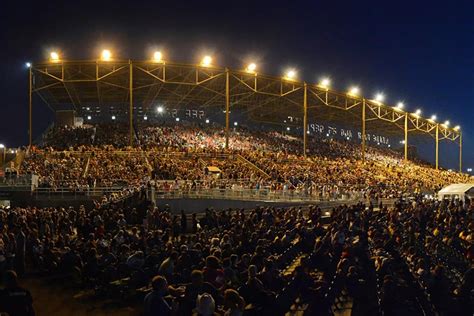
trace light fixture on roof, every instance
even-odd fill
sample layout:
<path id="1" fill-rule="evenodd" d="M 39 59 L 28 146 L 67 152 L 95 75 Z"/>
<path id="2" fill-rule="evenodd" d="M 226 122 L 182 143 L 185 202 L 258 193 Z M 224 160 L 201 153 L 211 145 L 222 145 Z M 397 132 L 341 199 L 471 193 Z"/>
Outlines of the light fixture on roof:
<path id="1" fill-rule="evenodd" d="M 148 117 L 146 115 L 142 118 L 145 120 L 148 120 Z"/>
<path id="2" fill-rule="evenodd" d="M 163 113 L 164 112 L 164 108 L 162 106 L 158 106 L 157 108 L 157 112 L 159 113 Z"/>
<path id="3" fill-rule="evenodd" d="M 208 55 L 204 56 L 201 62 L 201 64 L 202 66 L 207 67 L 211 66 L 212 61 L 212 57 Z"/>
<path id="4" fill-rule="evenodd" d="M 251 63 L 247 66 L 246 71 L 250 73 L 254 73 L 256 69 L 256 67 L 257 67 L 255 63 Z"/>
<path id="5" fill-rule="evenodd" d="M 204 121 L 208 124 L 211 122 L 209 121 L 211 120 L 207 119 Z"/>
<path id="6" fill-rule="evenodd" d="M 437 116 L 436 115 L 432 115 L 430 119 L 431 121 L 435 122 L 437 118 Z"/>
<path id="7" fill-rule="evenodd" d="M 460 125 L 456 125 L 454 128 L 454 130 L 458 131 L 459 130 L 461 129 Z"/>
<path id="8" fill-rule="evenodd" d="M 397 109 L 402 110 L 404 107 L 404 103 L 402 102 L 398 102 L 396 106 Z"/>
<path id="9" fill-rule="evenodd" d="M 358 96 L 360 91 L 358 87 L 356 86 L 352 86 L 354 87 L 351 87 L 348 93 L 349 95 L 354 96 Z"/>
<path id="10" fill-rule="evenodd" d="M 450 123 L 449 120 L 446 120 L 444 123 L 445 126 L 449 126 Z"/>
<path id="11" fill-rule="evenodd" d="M 384 94 L 382 93 L 377 93 L 375 96 L 375 101 L 379 102 L 383 102 L 385 98 Z"/>
<path id="12" fill-rule="evenodd" d="M 50 54 L 50 61 L 53 62 L 58 62 L 59 60 L 59 54 L 57 52 L 53 51 Z"/>
<path id="13" fill-rule="evenodd" d="M 30 62 L 26 62 L 25 65 L 28 69 L 29 68 L 31 67 L 31 63 Z"/>
<path id="14" fill-rule="evenodd" d="M 87 117 L 88 120 L 91 120 L 91 116 L 89 114 Z"/>
<path id="15" fill-rule="evenodd" d="M 104 49 L 101 54 L 101 60 L 106 61 L 110 61 L 112 56 L 111 53 L 111 51 L 107 49 Z"/>
<path id="16" fill-rule="evenodd" d="M 115 114 L 114 116 L 113 114 L 111 118 L 113 119 L 111 120 L 113 120 L 117 119 L 116 118 Z"/>
<path id="17" fill-rule="evenodd" d="M 295 79 L 296 75 L 296 71 L 294 69 L 290 69 L 286 72 L 285 77 L 285 78 L 291 80 Z"/>
<path id="18" fill-rule="evenodd" d="M 417 109 L 414 114 L 418 117 L 420 116 L 422 112 L 421 109 Z"/>
<path id="19" fill-rule="evenodd" d="M 328 78 L 322 78 L 319 84 L 320 87 L 326 89 L 328 89 L 331 83 L 330 79 Z"/>
<path id="20" fill-rule="evenodd" d="M 159 51 L 155 51 L 153 57 L 153 61 L 156 62 L 162 62 L 162 53 Z"/>
<path id="21" fill-rule="evenodd" d="M 238 126 L 238 122 L 234 122 L 234 126 Z"/>
<path id="22" fill-rule="evenodd" d="M 290 131 L 290 127 L 285 128 L 288 130 L 286 131 Z"/>
<path id="23" fill-rule="evenodd" d="M 178 117 L 177 116 L 175 120 L 178 122 L 180 121 L 180 118 Z"/>

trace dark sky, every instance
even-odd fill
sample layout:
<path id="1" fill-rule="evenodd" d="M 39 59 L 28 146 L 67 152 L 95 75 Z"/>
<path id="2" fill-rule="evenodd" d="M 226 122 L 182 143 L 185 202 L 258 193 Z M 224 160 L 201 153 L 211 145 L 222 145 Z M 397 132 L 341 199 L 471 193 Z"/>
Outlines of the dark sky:
<path id="1" fill-rule="evenodd" d="M 64 3 L 52 1 L 9 1 L 11 7 L 3 7 L 0 13 L 1 22 L 2 56 L 0 85 L 2 95 L 0 129 L 0 142 L 10 146 L 25 144 L 27 140 L 27 73 L 24 62 L 44 59 L 51 48 L 58 49 L 69 59 L 96 58 L 102 45 L 108 45 L 119 57 L 137 59 L 146 58 L 151 46 L 160 46 L 168 58 L 174 61 L 194 62 L 203 51 L 211 52 L 219 65 L 240 66 L 250 58 L 259 59 L 259 68 L 266 73 L 278 75 L 288 66 L 296 66 L 300 78 L 314 83 L 323 75 L 329 75 L 338 89 L 343 90 L 353 83 L 358 84 L 365 96 L 370 97 L 377 91 L 385 91 L 387 102 L 393 104 L 402 99 L 410 110 L 420 107 L 426 116 L 436 113 L 439 120 L 449 119 L 453 125 L 462 125 L 464 145 L 464 167 L 474 167 L 474 30 L 474 1 L 449 1 L 436 6 L 437 1 L 412 1 L 408 2 L 390 1 L 367 2 L 361 1 L 279 1 L 266 2 L 223 1 L 212 3 L 193 1 L 188 4 L 183 1 L 132 1 L 94 2 L 68 1 Z M 446 167 L 457 168 L 457 156 L 447 156 L 442 161 Z M 441 159 L 445 151 L 456 152 L 456 146 L 441 146 Z M 49 115 L 44 107 L 38 117 L 46 121 Z M 36 134 L 40 133 L 45 124 L 35 126 Z"/>

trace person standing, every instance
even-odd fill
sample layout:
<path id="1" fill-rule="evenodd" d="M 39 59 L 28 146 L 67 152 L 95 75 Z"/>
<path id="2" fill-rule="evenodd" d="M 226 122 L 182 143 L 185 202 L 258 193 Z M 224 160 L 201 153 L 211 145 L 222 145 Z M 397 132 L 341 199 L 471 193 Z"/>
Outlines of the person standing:
<path id="1" fill-rule="evenodd" d="M 187 217 L 184 211 L 185 210 L 181 210 L 181 220 L 180 218 L 181 224 L 181 234 L 186 234 L 187 228 Z"/>
<path id="2" fill-rule="evenodd" d="M 28 290 L 23 288 L 18 285 L 17 276 L 16 272 L 12 270 L 5 271 L 4 279 L 5 289 L 0 290 L 0 312 L 6 313 L 10 316 L 34 316 L 35 312 L 32 304 L 33 300 L 31 294 Z"/>

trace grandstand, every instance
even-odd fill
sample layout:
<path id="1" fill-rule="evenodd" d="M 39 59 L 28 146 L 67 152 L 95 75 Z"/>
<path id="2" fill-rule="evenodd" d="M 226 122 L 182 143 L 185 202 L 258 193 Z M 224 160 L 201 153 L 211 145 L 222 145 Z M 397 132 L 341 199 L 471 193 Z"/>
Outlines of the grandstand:
<path id="1" fill-rule="evenodd" d="M 52 303 L 42 306 L 42 314 L 73 314 L 78 306 L 103 302 L 97 313 L 88 308 L 86 313 L 99 315 L 113 304 L 112 314 L 153 315 L 374 315 L 472 315 L 474 204 L 469 201 L 432 199 L 439 189 L 449 184 L 474 182 L 471 176 L 439 167 L 439 141 L 446 140 L 459 144 L 459 164 L 462 168 L 462 130 L 403 110 L 401 106 L 391 106 L 359 96 L 354 89 L 348 94 L 332 90 L 327 81 L 315 85 L 298 81 L 294 72 L 279 78 L 258 73 L 255 63 L 243 70 L 215 67 L 209 57 L 196 66 L 163 61 L 161 54 L 151 61 L 118 60 L 105 53 L 99 61 L 67 61 L 52 53 L 50 61 L 30 64 L 29 145 L 18 150 L 5 165 L 5 174 L 0 179 L 0 200 L 10 200 L 10 205 L 0 206 L 0 273 L 13 268 L 20 277 L 31 274 L 47 283 L 32 293 Z M 55 112 L 55 123 L 33 142 L 33 107 L 45 103 Z M 435 138 L 435 165 L 409 155 L 409 144 L 416 139 Z M 56 296 L 41 291 L 44 287 L 59 289 Z M 67 304 L 55 305 L 56 297 L 62 297 Z M 395 148 L 400 138 L 404 141 L 401 152 Z M 0 296 L 0 313 L 7 306 Z M 32 302 L 22 305 L 26 311 Z"/>

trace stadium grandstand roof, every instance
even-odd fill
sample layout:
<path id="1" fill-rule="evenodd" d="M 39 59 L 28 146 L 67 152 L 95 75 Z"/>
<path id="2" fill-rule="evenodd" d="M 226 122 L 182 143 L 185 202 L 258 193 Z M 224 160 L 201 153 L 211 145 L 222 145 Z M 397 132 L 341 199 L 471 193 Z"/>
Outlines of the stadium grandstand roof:
<path id="1" fill-rule="evenodd" d="M 231 116 L 238 114 L 245 117 L 247 125 L 264 123 L 293 126 L 301 130 L 304 141 L 304 153 L 306 149 L 309 122 L 324 122 L 361 130 L 362 150 L 364 156 L 366 133 L 378 132 L 388 136 L 404 135 L 405 160 L 408 155 L 408 134 L 412 138 L 428 135 L 435 139 L 436 148 L 435 152 L 436 168 L 438 164 L 438 144 L 442 139 L 459 143 L 459 159 L 460 171 L 462 166 L 462 133 L 459 126 L 449 127 L 449 121 L 438 123 L 435 117 L 425 119 L 419 109 L 414 112 L 405 111 L 401 105 L 394 106 L 383 103 L 383 95 L 379 94 L 373 99 L 364 98 L 354 86 L 348 93 L 331 89 L 329 79 L 317 84 L 304 82 L 297 79 L 295 70 L 289 70 L 282 78 L 259 73 L 255 64 L 249 64 L 246 69 L 237 70 L 213 65 L 211 56 L 205 56 L 200 64 L 184 64 L 161 60 L 161 54 L 150 60 L 125 60 L 113 59 L 109 51 L 104 50 L 100 60 L 62 60 L 58 54 L 51 53 L 50 61 L 28 64 L 30 80 L 30 101 L 29 120 L 30 146 L 32 142 L 32 95 L 37 94 L 53 111 L 74 110 L 80 116 L 86 116 L 85 111 L 93 107 L 98 112 L 111 112 L 111 119 L 124 118 L 130 122 L 130 146 L 133 142 L 133 125 L 136 118 L 146 119 L 146 113 L 152 113 L 154 108 L 197 109 L 225 117 L 227 142 Z"/>
<path id="2" fill-rule="evenodd" d="M 115 107 L 128 114 L 132 101 L 135 108 L 139 106 L 146 111 L 160 104 L 171 107 L 204 108 L 225 110 L 227 85 L 229 94 L 230 109 L 238 108 L 255 121 L 282 124 L 291 116 L 291 121 L 284 124 L 300 126 L 304 118 L 304 97 L 306 89 L 308 118 L 337 123 L 352 127 L 361 126 L 362 110 L 365 106 L 366 129 L 382 130 L 387 134 L 401 133 L 405 127 L 405 114 L 409 132 L 428 134 L 434 137 L 437 126 L 441 135 L 440 139 L 455 140 L 459 138 L 460 132 L 458 128 L 438 123 L 431 119 L 422 118 L 420 114 L 406 112 L 395 106 L 390 106 L 375 100 L 366 99 L 361 96 L 333 90 L 330 87 L 307 83 L 292 78 L 271 76 L 247 69 L 237 70 L 201 64 L 184 64 L 165 61 L 99 60 L 67 61 L 59 60 L 31 64 L 32 92 L 37 93 L 41 98 L 53 111 L 69 109 L 75 109 L 79 114 L 84 106 Z"/>

